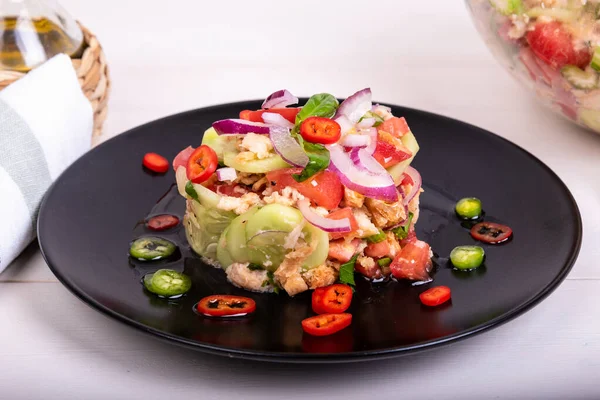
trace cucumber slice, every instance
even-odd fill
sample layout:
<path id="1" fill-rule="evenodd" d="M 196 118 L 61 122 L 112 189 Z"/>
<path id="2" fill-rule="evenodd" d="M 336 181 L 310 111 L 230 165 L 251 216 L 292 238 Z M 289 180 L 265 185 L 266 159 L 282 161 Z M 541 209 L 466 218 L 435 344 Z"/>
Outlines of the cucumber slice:
<path id="1" fill-rule="evenodd" d="M 221 234 L 237 216 L 234 212 L 221 210 L 213 206 L 206 206 L 195 200 L 188 200 L 188 208 L 184 220 L 184 225 L 188 242 L 194 251 L 203 256 L 213 259 L 216 257 L 217 243 L 219 241 Z M 204 199 L 206 193 L 202 191 L 204 190 L 213 194 L 217 197 L 217 203 L 220 196 L 214 193 L 200 185 L 194 185 L 198 193 L 200 199 Z M 204 202 L 209 203 L 205 200 Z"/>
<path id="2" fill-rule="evenodd" d="M 235 262 L 244 263 L 249 262 L 249 254 L 247 246 L 247 238 L 252 236 L 247 236 L 245 227 L 249 222 L 250 219 L 260 211 L 258 207 L 253 207 L 243 214 L 234 219 L 229 226 L 228 231 L 225 237 L 226 247 L 231 259 Z"/>
<path id="3" fill-rule="evenodd" d="M 248 249 L 248 257 L 250 263 L 261 265 L 271 272 L 275 272 L 275 271 L 283 261 L 286 254 L 289 250 L 284 247 L 284 245 L 289 232 L 273 231 L 266 231 L 249 238 L 247 243 Z"/>
<path id="4" fill-rule="evenodd" d="M 598 71 L 600 71 L 600 47 L 596 47 L 594 50 L 594 51 L 590 66 L 595 70 Z"/>
<path id="5" fill-rule="evenodd" d="M 226 238 L 227 234 L 229 230 L 228 226 L 223 232 L 220 237 L 219 241 L 217 244 L 217 248 L 216 253 L 217 259 L 222 269 L 226 270 L 230 265 L 234 263 L 234 261 L 229 253 L 226 243 L 227 243 Z"/>
<path id="6" fill-rule="evenodd" d="M 329 247 L 329 235 L 324 231 L 308 223 L 303 231 L 305 234 L 305 238 L 309 243 L 316 239 L 317 241 L 317 246 L 315 250 L 303 263 L 302 267 L 306 269 L 311 269 L 324 263 L 328 257 Z"/>
<path id="7" fill-rule="evenodd" d="M 279 231 L 289 233 L 297 226 L 302 223 L 304 219 L 300 211 L 291 207 L 273 203 L 263 207 L 250 218 L 246 226 L 246 234 L 248 238 L 252 238 L 259 233 L 266 231 Z"/>
<path id="8" fill-rule="evenodd" d="M 237 159 L 236 156 L 240 153 L 234 152 L 225 152 L 223 160 L 224 164 L 237 170 L 238 171 L 249 173 L 265 173 L 279 169 L 292 167 L 287 163 L 278 155 L 274 155 L 271 157 L 265 159 L 245 161 Z"/>
<path id="9" fill-rule="evenodd" d="M 519 14 L 523 12 L 523 5 L 521 0 L 489 0 L 490 3 L 496 10 L 505 15 L 515 14 Z"/>
<path id="10" fill-rule="evenodd" d="M 223 162 L 223 157 L 225 152 L 235 151 L 236 147 L 237 135 L 218 135 L 214 128 L 211 127 L 205 131 L 202 140 L 202 144 L 210 147 L 214 150 L 217 155 L 219 162 Z"/>
<path id="11" fill-rule="evenodd" d="M 600 111 L 584 108 L 579 108 L 578 115 L 579 119 L 584 125 L 597 132 L 600 132 Z"/>
<path id="12" fill-rule="evenodd" d="M 403 145 L 409 149 L 412 153 L 412 157 L 387 169 L 388 173 L 392 176 L 396 185 L 400 184 L 403 178 L 403 174 L 406 169 L 411 163 L 414 158 L 418 152 L 420 148 L 417 141 L 411 131 L 405 134 L 401 138 Z"/>
<path id="13" fill-rule="evenodd" d="M 582 89 L 586 90 L 596 88 L 598 85 L 598 74 L 593 70 L 588 69 L 584 71 L 577 67 L 571 65 L 567 65 L 560 70 L 564 78 L 573 86 L 578 89 Z"/>
<path id="14" fill-rule="evenodd" d="M 148 236 L 150 237 L 143 237 L 136 240 L 132 243 L 129 252 L 131 257 L 144 261 L 159 260 L 168 257 L 174 253 L 177 247 L 176 245 L 168 240 L 157 237 Z"/>
<path id="15" fill-rule="evenodd" d="M 578 19 L 581 14 L 579 10 L 575 10 L 560 8 L 553 7 L 547 8 L 538 7 L 534 7 L 528 10 L 524 13 L 531 18 L 536 18 L 544 16 L 552 18 L 556 20 L 569 23 L 574 22 Z"/>

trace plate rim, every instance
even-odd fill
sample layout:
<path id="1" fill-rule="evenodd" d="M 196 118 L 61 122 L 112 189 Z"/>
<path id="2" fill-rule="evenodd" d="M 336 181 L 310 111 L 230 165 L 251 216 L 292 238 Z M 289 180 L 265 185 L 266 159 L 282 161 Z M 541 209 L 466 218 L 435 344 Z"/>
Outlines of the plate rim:
<path id="1" fill-rule="evenodd" d="M 536 163 L 559 184 L 575 213 L 576 236 L 568 258 L 557 276 L 533 297 L 506 313 L 463 331 L 442 337 L 414 344 L 374 350 L 319 354 L 315 353 L 291 353 L 235 348 L 202 342 L 195 342 L 145 325 L 121 314 L 101 304 L 71 282 L 51 263 L 50 256 L 47 252 L 41 234 L 42 216 L 46 211 L 47 201 L 64 174 L 76 165 L 84 157 L 101 149 L 115 139 L 128 136 L 151 125 L 199 112 L 207 112 L 224 107 L 253 103 L 259 103 L 263 100 L 245 100 L 211 105 L 168 115 L 131 128 L 104 141 L 85 153 L 76 160 L 59 175 L 48 189 L 40 205 L 36 227 L 37 237 L 41 253 L 46 264 L 59 281 L 64 286 L 76 297 L 91 308 L 128 326 L 158 339 L 190 349 L 216 355 L 261 361 L 293 363 L 339 363 L 365 361 L 397 357 L 434 349 L 472 337 L 500 326 L 524 314 L 540 303 L 559 287 L 573 268 L 581 249 L 583 234 L 583 224 L 580 210 L 572 193 L 560 177 L 546 164 L 530 152 L 511 141 L 490 131 L 472 124 L 434 112 L 383 102 L 372 102 L 421 114 L 425 118 L 432 117 L 463 126 L 468 129 L 475 130 L 491 139 L 507 143 Z M 307 97 L 301 97 L 300 101 L 305 101 Z"/>

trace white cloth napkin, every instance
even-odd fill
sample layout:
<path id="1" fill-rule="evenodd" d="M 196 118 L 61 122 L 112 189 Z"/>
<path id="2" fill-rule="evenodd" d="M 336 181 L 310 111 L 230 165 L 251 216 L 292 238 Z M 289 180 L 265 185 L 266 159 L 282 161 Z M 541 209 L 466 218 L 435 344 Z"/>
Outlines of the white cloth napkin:
<path id="1" fill-rule="evenodd" d="M 91 105 L 82 92 L 69 57 L 63 54 L 54 57 L 0 92 L 0 273 L 36 236 L 37 215 L 42 198 L 49 186 L 69 165 L 90 148 L 93 123 L 93 115 Z"/>

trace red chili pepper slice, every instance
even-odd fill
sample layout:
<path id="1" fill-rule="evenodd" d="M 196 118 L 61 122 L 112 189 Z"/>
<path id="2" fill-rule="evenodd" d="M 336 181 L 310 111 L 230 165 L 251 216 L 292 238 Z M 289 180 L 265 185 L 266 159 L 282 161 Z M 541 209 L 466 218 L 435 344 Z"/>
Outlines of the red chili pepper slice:
<path id="1" fill-rule="evenodd" d="M 345 284 L 334 284 L 326 287 L 316 289 L 313 293 L 312 304 L 314 312 L 318 314 L 336 314 L 345 312 L 350 306 L 352 299 L 352 291 L 351 287 Z"/>
<path id="2" fill-rule="evenodd" d="M 201 145 L 189 157 L 186 170 L 188 179 L 195 183 L 201 183 L 209 179 L 212 174 L 216 171 L 218 164 L 218 157 L 213 149 L 206 145 Z"/>
<path id="3" fill-rule="evenodd" d="M 169 163 L 166 158 L 156 153 L 146 153 L 143 158 L 143 166 L 150 170 L 154 172 L 160 173 L 164 173 L 168 171 L 169 167 Z"/>
<path id="4" fill-rule="evenodd" d="M 179 218 L 173 215 L 168 214 L 159 215 L 155 216 L 148 220 L 146 224 L 149 229 L 156 231 L 162 231 L 171 228 L 175 226 L 179 223 Z"/>
<path id="5" fill-rule="evenodd" d="M 337 122 L 329 118 L 317 117 L 309 117 L 303 121 L 300 127 L 300 134 L 305 140 L 313 143 L 326 144 L 332 144 L 338 141 L 341 136 L 341 127 Z"/>
<path id="6" fill-rule="evenodd" d="M 446 302 L 451 299 L 451 290 L 446 286 L 438 286 L 429 289 L 419 295 L 420 299 L 423 305 L 434 307 L 432 306 L 437 306 Z"/>
<path id="7" fill-rule="evenodd" d="M 352 315 L 348 313 L 344 313 L 340 314 L 325 314 L 319 315 L 302 320 L 302 323 L 303 330 L 308 334 L 315 336 L 327 336 L 342 330 L 350 325 L 352 320 Z"/>
<path id="8" fill-rule="evenodd" d="M 490 244 L 498 244 L 507 241 L 512 236 L 513 232 L 511 228 L 505 225 L 489 222 L 480 222 L 472 227 L 470 233 L 473 238 L 482 242 Z"/>
<path id="9" fill-rule="evenodd" d="M 256 310 L 256 305 L 255 301 L 247 297 L 228 295 L 211 295 L 200 300 L 197 305 L 197 311 L 207 316 L 218 317 L 244 316 L 253 312 Z"/>

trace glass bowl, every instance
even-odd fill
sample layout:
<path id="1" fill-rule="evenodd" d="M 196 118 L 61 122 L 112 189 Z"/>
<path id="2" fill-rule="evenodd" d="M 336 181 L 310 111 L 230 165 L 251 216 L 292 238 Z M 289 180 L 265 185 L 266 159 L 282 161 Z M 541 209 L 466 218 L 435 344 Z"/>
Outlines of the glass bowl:
<path id="1" fill-rule="evenodd" d="M 599 81 L 600 61 L 600 0 L 465 0 L 478 30 L 494 55 L 517 80 L 532 90 L 543 103 L 559 114 L 580 125 L 600 133 L 600 85 Z"/>

